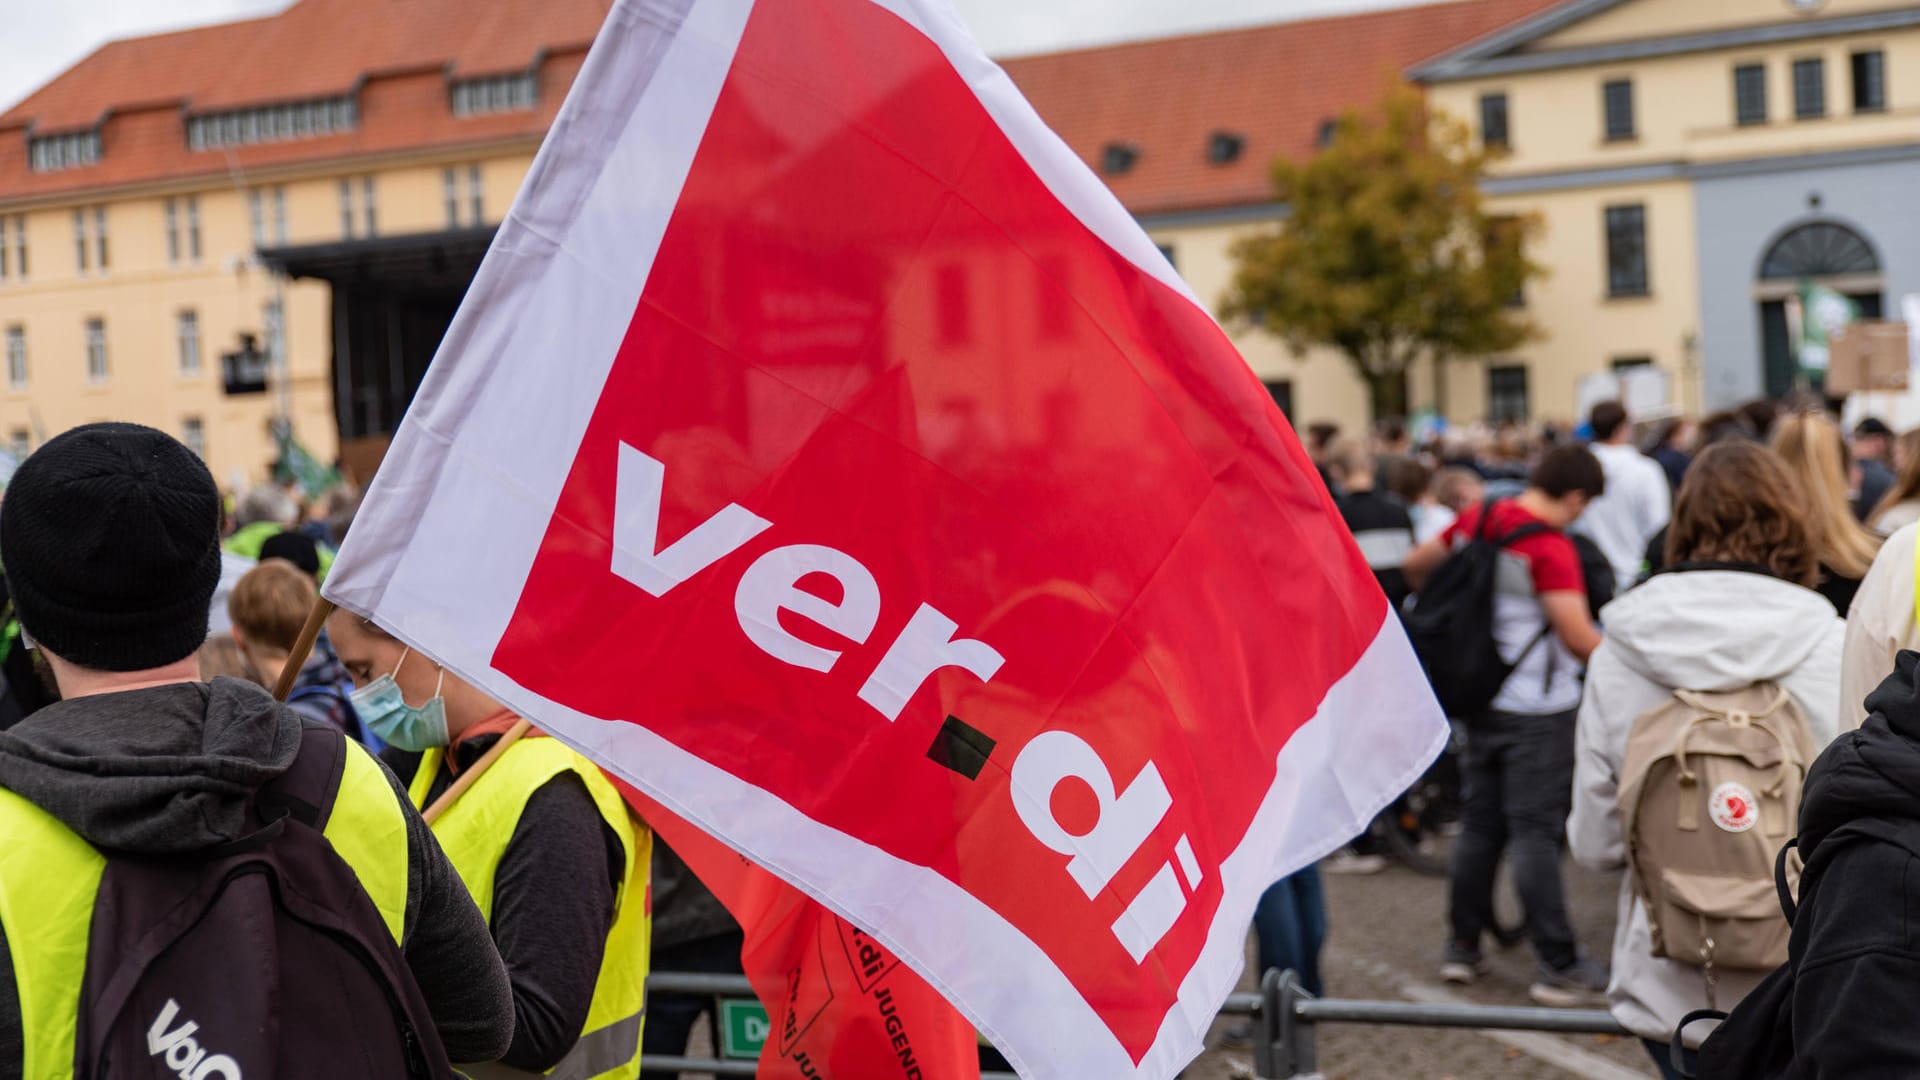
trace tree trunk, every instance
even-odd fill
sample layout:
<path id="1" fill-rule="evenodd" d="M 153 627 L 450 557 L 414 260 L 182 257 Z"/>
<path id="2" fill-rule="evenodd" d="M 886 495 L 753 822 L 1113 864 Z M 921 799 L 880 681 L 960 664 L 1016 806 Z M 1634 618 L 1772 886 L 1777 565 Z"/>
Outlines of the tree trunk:
<path id="1" fill-rule="evenodd" d="M 1376 422 L 1391 419 L 1404 419 L 1406 415 L 1406 375 L 1404 371 L 1388 373 L 1378 373 L 1369 371 L 1365 376 L 1368 386 L 1372 420 Z"/>

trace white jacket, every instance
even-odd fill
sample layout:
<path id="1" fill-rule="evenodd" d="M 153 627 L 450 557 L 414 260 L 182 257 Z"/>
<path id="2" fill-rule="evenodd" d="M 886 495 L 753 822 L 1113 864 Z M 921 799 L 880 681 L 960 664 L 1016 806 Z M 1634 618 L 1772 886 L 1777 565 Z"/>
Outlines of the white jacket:
<path id="1" fill-rule="evenodd" d="M 1826 599 L 1811 590 L 1753 572 L 1703 570 L 1659 574 L 1608 605 L 1600 614 L 1606 637 L 1591 659 L 1578 719 L 1573 799 L 1568 831 L 1572 856 L 1583 865 L 1600 870 L 1623 867 L 1627 858 L 1615 799 L 1628 736 L 1635 718 L 1665 701 L 1673 689 L 1728 692 L 1762 680 L 1783 685 L 1808 717 L 1815 746 L 1823 748 L 1836 736 L 1840 657 L 1844 626 Z M 1608 996 L 1613 1016 L 1636 1035 L 1667 1043 L 1685 1013 L 1708 1007 L 1701 969 L 1652 957 L 1648 921 L 1629 878 L 1622 878 Z M 1728 1010 L 1758 983 L 1761 973 L 1720 972 L 1716 1008 Z"/>
<path id="2" fill-rule="evenodd" d="M 1920 628 L 1916 628 L 1916 537 L 1920 535 L 1920 525 L 1910 525 L 1898 530 L 1882 545 L 1849 610 L 1842 662 L 1839 705 L 1842 731 L 1858 728 L 1867 718 L 1864 699 L 1892 673 L 1898 651 L 1920 647 Z"/>
<path id="3" fill-rule="evenodd" d="M 1670 522 L 1671 497 L 1665 472 L 1659 464 L 1630 445 L 1595 443 L 1589 447 L 1602 467 L 1605 477 L 1605 492 L 1590 503 L 1570 529 L 1593 540 L 1615 571 L 1617 591 L 1624 593 L 1637 582 L 1645 559 L 1646 548 L 1652 537 Z"/>

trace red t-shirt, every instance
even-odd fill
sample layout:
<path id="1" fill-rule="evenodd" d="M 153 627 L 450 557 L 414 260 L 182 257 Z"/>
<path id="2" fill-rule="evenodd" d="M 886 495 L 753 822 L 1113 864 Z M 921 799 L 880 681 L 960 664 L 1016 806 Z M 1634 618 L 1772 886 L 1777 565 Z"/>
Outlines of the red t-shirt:
<path id="1" fill-rule="evenodd" d="M 1585 595 L 1584 576 L 1577 551 L 1569 536 L 1551 527 L 1518 540 L 1502 550 L 1495 581 L 1493 637 L 1502 657 L 1517 665 L 1490 705 L 1495 711 L 1524 715 L 1551 715 L 1576 709 L 1581 698 L 1580 665 L 1549 628 L 1540 594 L 1569 591 Z M 1547 524 L 1512 500 L 1494 503 L 1488 537 L 1496 540 L 1523 526 Z M 1481 507 L 1469 507 L 1443 535 L 1451 546 L 1466 543 L 1478 528 Z"/>
<path id="2" fill-rule="evenodd" d="M 1585 580 L 1578 554 L 1570 538 L 1564 533 L 1549 526 L 1548 530 L 1522 538 L 1505 549 L 1524 558 L 1528 564 L 1535 593 L 1570 591 L 1585 593 Z M 1525 525 L 1543 525 L 1547 524 L 1523 508 L 1516 500 L 1504 500 L 1494 503 L 1488 534 L 1489 539 L 1497 539 Z M 1472 506 L 1463 511 L 1443 535 L 1451 547 L 1471 539 L 1478 527 L 1482 507 Z"/>

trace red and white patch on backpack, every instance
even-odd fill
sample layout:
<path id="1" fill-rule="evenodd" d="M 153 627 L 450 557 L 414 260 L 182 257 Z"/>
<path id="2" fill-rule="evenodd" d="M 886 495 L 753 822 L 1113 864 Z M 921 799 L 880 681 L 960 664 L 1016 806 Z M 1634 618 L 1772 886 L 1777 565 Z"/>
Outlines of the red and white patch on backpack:
<path id="1" fill-rule="evenodd" d="M 1709 805 L 1710 816 L 1714 824 L 1722 830 L 1732 833 L 1743 833 L 1751 829 L 1758 821 L 1758 803 L 1753 791 L 1738 783 L 1728 782 L 1720 785 L 1712 793 Z"/>

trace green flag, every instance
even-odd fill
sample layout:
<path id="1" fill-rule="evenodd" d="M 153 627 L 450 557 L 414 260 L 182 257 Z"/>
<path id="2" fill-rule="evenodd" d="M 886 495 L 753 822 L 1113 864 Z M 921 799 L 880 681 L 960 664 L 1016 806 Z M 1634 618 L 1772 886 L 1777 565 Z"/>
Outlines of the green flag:
<path id="1" fill-rule="evenodd" d="M 297 483 L 307 498 L 313 499 L 339 484 L 340 477 L 336 470 L 324 464 L 294 438 L 289 428 L 276 424 L 274 432 L 278 449 L 279 458 L 276 468 L 276 478 L 282 482 L 291 480 Z"/>
<path id="2" fill-rule="evenodd" d="M 1829 367 L 1830 347 L 1833 336 L 1859 317 L 1859 309 L 1852 300 L 1830 288 L 1804 281 L 1798 292 L 1799 328 L 1796 342 L 1799 368 L 1810 378 L 1823 378 Z"/>

